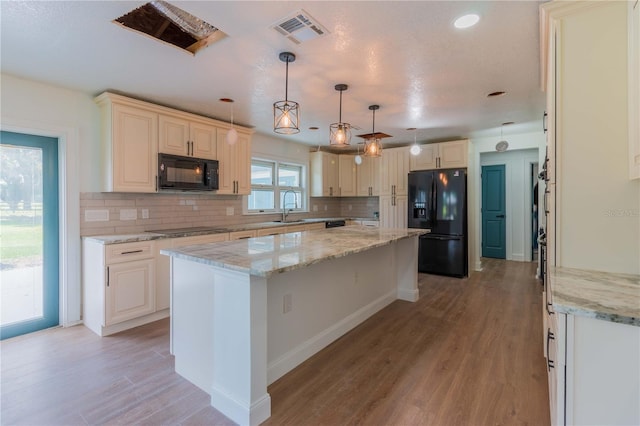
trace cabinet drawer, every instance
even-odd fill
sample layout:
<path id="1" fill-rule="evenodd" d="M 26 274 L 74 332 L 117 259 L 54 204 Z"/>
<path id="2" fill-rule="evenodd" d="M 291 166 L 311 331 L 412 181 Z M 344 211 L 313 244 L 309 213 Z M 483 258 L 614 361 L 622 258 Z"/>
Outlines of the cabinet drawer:
<path id="1" fill-rule="evenodd" d="M 275 227 L 271 228 L 259 229 L 256 234 L 258 237 L 263 236 L 277 235 L 289 232 L 287 229 L 289 227 Z"/>
<path id="2" fill-rule="evenodd" d="M 370 221 L 365 220 L 361 221 L 362 226 L 379 228 L 379 222 L 377 221 Z"/>
<path id="3" fill-rule="evenodd" d="M 249 230 L 245 231 L 240 231 L 230 232 L 229 235 L 229 240 L 234 240 L 251 238 L 256 236 L 256 231 L 254 230 Z"/>
<path id="4" fill-rule="evenodd" d="M 326 227 L 324 222 L 318 222 L 320 223 L 316 223 L 305 225 L 305 230 L 316 230 L 325 229 L 325 227 Z"/>
<path id="5" fill-rule="evenodd" d="M 153 244 L 152 240 L 141 242 L 120 244 L 106 245 L 105 254 L 105 258 L 106 264 L 111 264 L 136 260 L 152 258 L 154 257 Z"/>

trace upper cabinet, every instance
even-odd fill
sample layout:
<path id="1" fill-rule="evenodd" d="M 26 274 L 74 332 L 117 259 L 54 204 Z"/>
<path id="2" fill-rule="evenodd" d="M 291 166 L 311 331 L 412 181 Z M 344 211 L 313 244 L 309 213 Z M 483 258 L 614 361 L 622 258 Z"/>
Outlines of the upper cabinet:
<path id="1" fill-rule="evenodd" d="M 104 94 L 95 99 L 101 110 L 102 127 L 103 187 L 104 192 L 156 192 L 158 132 L 158 112 L 128 103 L 126 99 L 116 98 Z"/>
<path id="2" fill-rule="evenodd" d="M 338 155 L 325 152 L 317 151 L 310 154 L 310 162 L 311 190 L 310 195 L 314 197 L 318 197 L 339 196 L 339 164 Z"/>
<path id="3" fill-rule="evenodd" d="M 380 195 L 388 195 L 395 196 L 408 194 L 409 153 L 407 147 L 385 149 L 382 153 L 382 158 L 380 174 Z"/>
<path id="4" fill-rule="evenodd" d="M 443 168 L 466 168 L 468 165 L 468 140 L 455 141 L 432 144 L 421 145 L 421 152 L 416 156 L 410 155 L 410 171 L 421 170 L 427 170 Z"/>
<path id="5" fill-rule="evenodd" d="M 355 156 L 351 155 L 338 155 L 339 171 L 338 175 L 339 179 L 339 196 L 357 196 L 356 171 Z"/>
<path id="6" fill-rule="evenodd" d="M 103 192 L 157 192 L 157 180 L 158 152 L 207 159 L 215 159 L 219 161 L 220 187 L 218 194 L 250 194 L 251 130 L 237 126 L 238 142 L 230 147 L 225 141 L 226 132 L 231 126 L 227 123 L 111 93 L 105 92 L 94 99 L 100 107 L 102 126 Z"/>
<path id="7" fill-rule="evenodd" d="M 380 169 L 381 157 L 372 157 L 362 156 L 362 163 L 356 167 L 357 196 L 378 196 L 380 193 Z"/>
<path id="8" fill-rule="evenodd" d="M 190 121 L 182 117 L 169 115 L 159 115 L 159 152 L 169 154 L 207 159 L 216 159 L 217 155 L 217 134 L 218 128 L 212 125 L 196 121 Z"/>
<path id="9" fill-rule="evenodd" d="M 251 179 L 251 140 L 248 135 L 238 132 L 238 140 L 233 145 L 226 143 L 226 138 L 227 130 L 218 129 L 218 139 L 220 142 L 217 149 L 217 159 L 219 163 L 219 188 L 217 194 L 249 195 L 251 191 L 250 181 Z"/>

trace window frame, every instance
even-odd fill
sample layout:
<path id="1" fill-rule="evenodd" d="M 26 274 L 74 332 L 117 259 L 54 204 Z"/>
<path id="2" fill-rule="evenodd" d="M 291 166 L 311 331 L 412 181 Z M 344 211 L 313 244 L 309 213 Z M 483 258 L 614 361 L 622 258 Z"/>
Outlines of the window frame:
<path id="1" fill-rule="evenodd" d="M 250 195 L 246 196 L 243 204 L 244 210 L 244 214 L 277 214 L 282 213 L 282 208 L 280 205 L 280 194 L 287 190 L 292 190 L 301 194 L 300 198 L 301 202 L 298 208 L 287 208 L 287 211 L 297 212 L 299 213 L 308 212 L 308 198 L 307 175 L 307 165 L 291 161 L 265 158 L 251 157 L 251 166 L 258 164 L 262 166 L 270 165 L 272 169 L 273 185 L 254 184 L 250 183 L 251 192 L 255 189 L 268 190 L 273 189 L 273 199 L 275 208 L 271 209 L 249 209 L 249 202 Z M 280 166 L 289 166 L 295 168 L 299 168 L 300 172 L 299 181 L 300 179 L 300 186 L 279 186 L 279 180 Z"/>

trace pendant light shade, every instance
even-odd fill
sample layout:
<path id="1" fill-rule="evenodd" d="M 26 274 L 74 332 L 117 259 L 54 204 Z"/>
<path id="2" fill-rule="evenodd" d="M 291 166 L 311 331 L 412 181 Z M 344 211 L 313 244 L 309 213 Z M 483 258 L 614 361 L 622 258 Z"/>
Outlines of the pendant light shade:
<path id="1" fill-rule="evenodd" d="M 234 100 L 229 98 L 220 98 L 222 99 L 218 99 L 222 102 L 229 103 L 231 106 L 231 118 L 230 122 L 231 124 L 231 128 L 227 133 L 225 139 L 228 145 L 233 145 L 237 142 L 238 138 L 238 134 L 236 130 L 233 126 L 233 104 Z"/>
<path id="2" fill-rule="evenodd" d="M 273 104 L 274 110 L 274 132 L 281 134 L 296 134 L 300 132 L 299 125 L 299 104 L 296 102 L 288 100 L 288 66 L 290 62 L 294 62 L 296 57 L 293 53 L 287 52 L 283 52 L 279 54 L 279 59 L 286 63 L 285 94 L 285 101 L 278 101 Z"/>
<path id="3" fill-rule="evenodd" d="M 343 123 L 341 119 L 342 105 L 342 92 L 348 89 L 348 85 L 344 84 L 335 84 L 335 90 L 340 91 L 339 118 L 339 122 L 330 125 L 330 145 L 337 147 L 345 147 L 350 144 L 351 136 L 351 125 L 348 123 Z"/>
<path id="4" fill-rule="evenodd" d="M 507 141 L 503 138 L 503 128 L 505 123 L 504 122 L 501 126 L 501 133 L 499 142 L 496 144 L 495 148 L 497 152 L 503 152 L 507 150 L 509 145 Z"/>
<path id="5" fill-rule="evenodd" d="M 381 139 L 376 135 L 375 128 L 375 111 L 381 107 L 378 105 L 370 105 L 369 108 L 373 113 L 373 121 L 371 137 L 370 137 L 365 140 L 365 144 L 364 155 L 370 157 L 380 157 L 382 154 L 382 146 Z"/>
<path id="6" fill-rule="evenodd" d="M 411 146 L 410 151 L 411 155 L 415 156 L 419 155 L 421 151 L 421 147 L 417 144 L 417 128 L 409 128 L 406 130 L 413 130 L 414 132 L 414 144 Z"/>

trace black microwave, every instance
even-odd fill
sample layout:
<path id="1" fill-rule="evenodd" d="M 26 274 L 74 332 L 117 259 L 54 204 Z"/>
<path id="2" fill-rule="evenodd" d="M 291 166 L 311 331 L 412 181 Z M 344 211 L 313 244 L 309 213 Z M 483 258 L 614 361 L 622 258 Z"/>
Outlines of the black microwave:
<path id="1" fill-rule="evenodd" d="M 158 181 L 160 190 L 176 190 L 183 191 L 187 190 L 200 191 L 208 191 L 219 189 L 218 171 L 218 160 L 212 160 L 172 155 L 160 153 L 158 156 Z"/>

